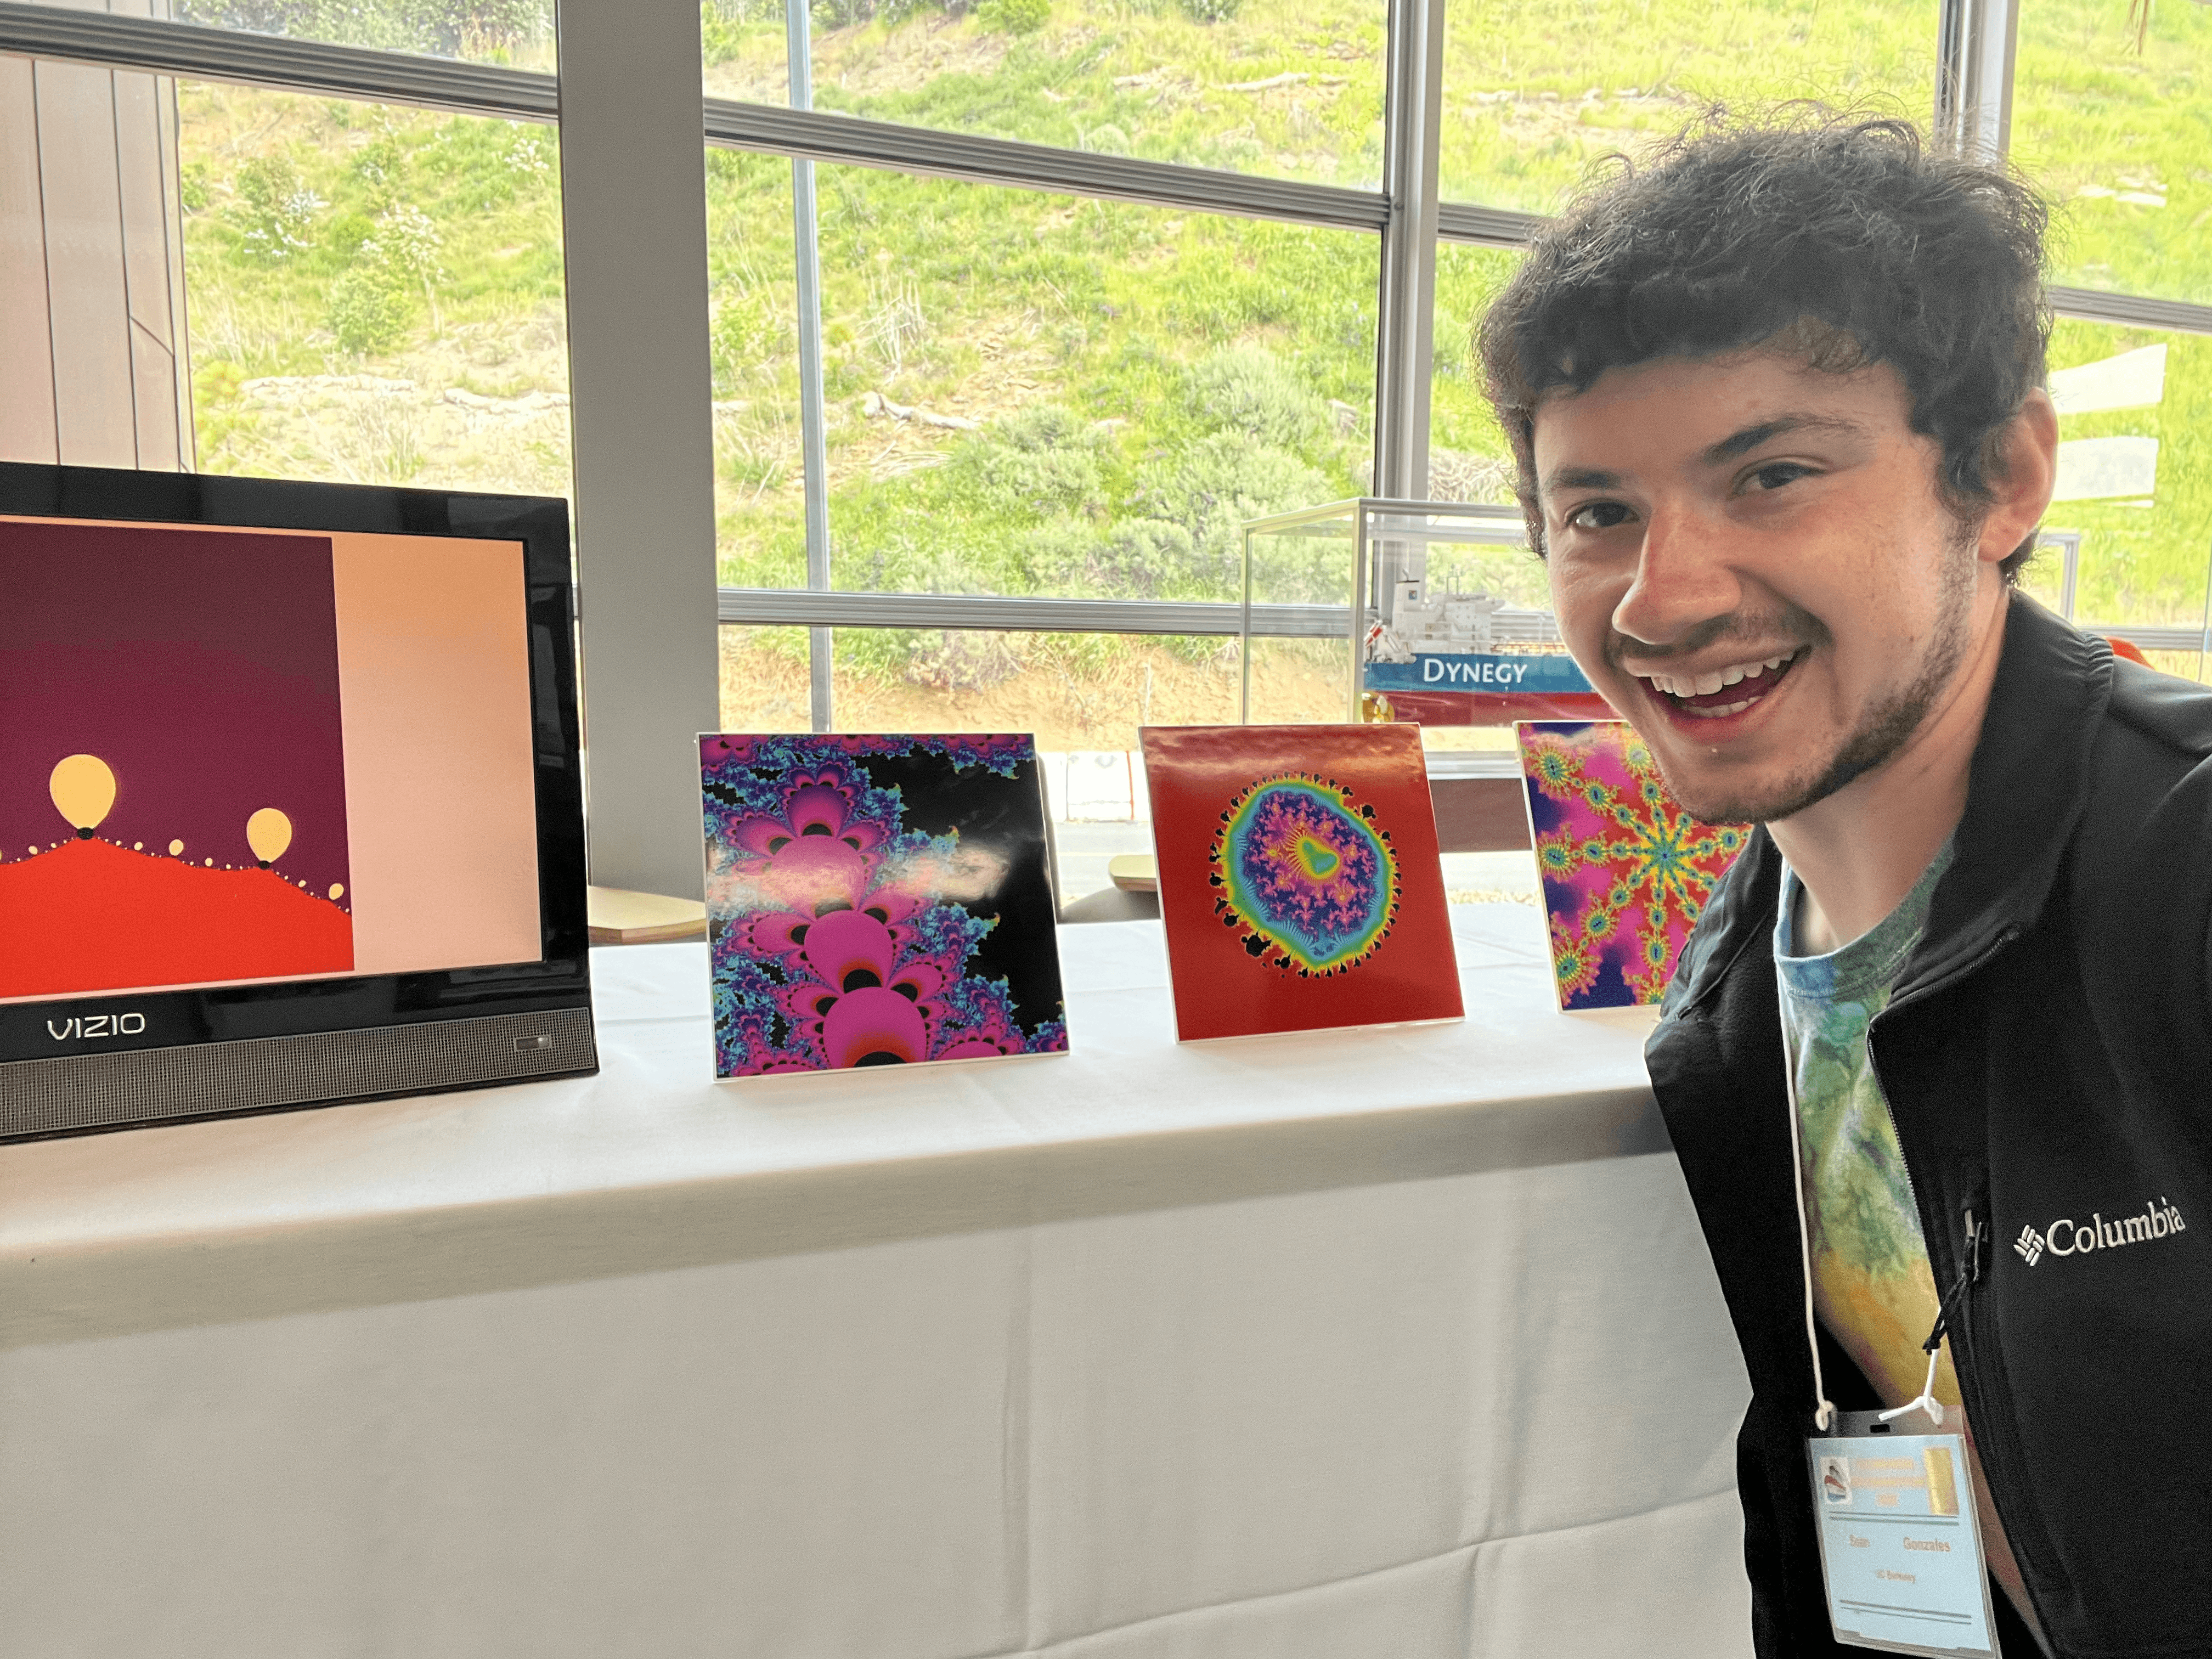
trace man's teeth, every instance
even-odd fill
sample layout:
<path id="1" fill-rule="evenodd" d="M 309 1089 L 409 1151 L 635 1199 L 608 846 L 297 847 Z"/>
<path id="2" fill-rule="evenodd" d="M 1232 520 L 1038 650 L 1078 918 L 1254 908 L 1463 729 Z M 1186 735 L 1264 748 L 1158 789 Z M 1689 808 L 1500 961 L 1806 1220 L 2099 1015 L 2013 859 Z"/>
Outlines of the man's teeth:
<path id="1" fill-rule="evenodd" d="M 1680 698 L 1712 695 L 1749 678 L 1775 670 L 1794 659 L 1797 653 L 1794 650 L 1759 661 L 1737 664 L 1693 677 L 1652 674 L 1646 677 L 1656 689 Z M 1735 705 L 1729 712 L 1749 705 L 1746 703 Z"/>
<path id="2" fill-rule="evenodd" d="M 1758 699 L 1747 699 L 1731 704 L 1712 707 L 1686 708 L 1682 712 L 1700 718 L 1719 719 L 1727 717 L 1751 708 Z"/>

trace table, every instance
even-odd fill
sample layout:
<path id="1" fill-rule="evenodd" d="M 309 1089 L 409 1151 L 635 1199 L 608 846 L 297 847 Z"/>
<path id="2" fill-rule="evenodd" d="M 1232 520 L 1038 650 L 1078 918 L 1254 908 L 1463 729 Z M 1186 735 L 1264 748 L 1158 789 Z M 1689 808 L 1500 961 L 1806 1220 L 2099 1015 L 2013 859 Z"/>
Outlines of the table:
<path id="1" fill-rule="evenodd" d="M 1741 1654 L 1749 1649 L 1730 1443 L 1747 1387 L 1708 1261 L 1641 1072 L 1645 1014 L 1562 1016 L 1550 1006 L 1539 910 L 1505 904 L 1455 910 L 1465 1023 L 1176 1046 L 1157 922 L 1063 928 L 1073 1054 L 937 1069 L 712 1083 L 701 945 L 628 947 L 594 953 L 604 1070 L 597 1078 L 0 1148 L 0 1621 L 9 1651 L 43 1659 L 309 1659 L 309 1656 L 1059 1656 L 1097 1659 Z"/>

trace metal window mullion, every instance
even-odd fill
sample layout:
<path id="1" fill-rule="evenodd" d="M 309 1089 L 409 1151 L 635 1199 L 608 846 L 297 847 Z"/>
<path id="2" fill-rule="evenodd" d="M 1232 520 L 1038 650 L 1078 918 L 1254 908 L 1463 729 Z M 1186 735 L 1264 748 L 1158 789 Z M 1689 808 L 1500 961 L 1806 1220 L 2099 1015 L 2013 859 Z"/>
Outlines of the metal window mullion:
<path id="1" fill-rule="evenodd" d="M 356 98 L 505 118 L 551 122 L 558 118 L 558 85 L 550 74 L 255 33 L 201 25 L 22 3 L 21 0 L 0 0 L 0 52 L 114 68 L 137 69 L 183 77 Z"/>
<path id="2" fill-rule="evenodd" d="M 2212 306 L 2054 285 L 2046 291 L 2053 311 L 2059 317 L 2165 331 L 2212 334 Z"/>
<path id="3" fill-rule="evenodd" d="M 1438 220 L 1437 183 L 1444 9 L 1443 0 L 1391 0 L 1386 108 L 1385 190 L 1389 216 L 1383 230 L 1378 313 L 1373 495 L 1408 499 L 1426 498 L 1436 247 Z"/>
<path id="4" fill-rule="evenodd" d="M 1464 203 L 1440 202 L 1437 210 L 1437 235 L 1442 240 L 1508 248 L 1524 247 L 1547 221 L 1543 216 L 1514 210 L 1490 208 Z"/>
<path id="5" fill-rule="evenodd" d="M 792 157 L 805 545 L 808 589 L 824 593 L 832 588 L 822 345 L 822 309 L 815 164 L 810 157 Z M 789 99 L 794 110 L 811 108 L 810 0 L 786 0 Z M 816 625 L 809 632 L 810 725 L 818 733 L 834 728 L 833 637 L 829 627 Z"/>
<path id="6" fill-rule="evenodd" d="M 1379 232 L 1389 216 L 1382 193 L 882 122 L 861 117 L 708 98 L 705 101 L 705 131 L 709 144 L 975 182 L 1342 228 Z"/>
<path id="7" fill-rule="evenodd" d="M 718 619 L 726 625 L 758 627 L 788 626 L 1236 637 L 1243 625 L 1244 606 L 1239 602 L 1072 599 L 725 587 L 718 594 Z M 1346 617 L 1340 605 L 1261 605 L 1251 606 L 1251 631 L 1261 636 L 1341 639 Z"/>
<path id="8" fill-rule="evenodd" d="M 1996 160 L 2008 154 L 2018 21 L 2017 0 L 1942 0 L 1939 18 L 1933 130 L 1938 142 L 1964 155 L 1984 160 Z"/>

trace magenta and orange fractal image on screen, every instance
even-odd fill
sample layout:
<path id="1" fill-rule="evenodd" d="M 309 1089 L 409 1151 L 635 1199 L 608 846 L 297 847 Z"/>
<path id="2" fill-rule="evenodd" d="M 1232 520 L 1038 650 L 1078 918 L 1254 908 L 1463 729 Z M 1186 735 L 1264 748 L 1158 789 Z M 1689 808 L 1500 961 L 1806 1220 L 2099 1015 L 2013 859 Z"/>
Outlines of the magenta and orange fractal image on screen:
<path id="1" fill-rule="evenodd" d="M 148 985 L 211 982 L 349 972 L 354 966 L 345 772 L 332 559 L 327 538 L 162 531 L 162 581 L 147 581 L 142 530 L 88 525 L 15 524 L 0 554 L 0 997 L 34 997 Z"/>

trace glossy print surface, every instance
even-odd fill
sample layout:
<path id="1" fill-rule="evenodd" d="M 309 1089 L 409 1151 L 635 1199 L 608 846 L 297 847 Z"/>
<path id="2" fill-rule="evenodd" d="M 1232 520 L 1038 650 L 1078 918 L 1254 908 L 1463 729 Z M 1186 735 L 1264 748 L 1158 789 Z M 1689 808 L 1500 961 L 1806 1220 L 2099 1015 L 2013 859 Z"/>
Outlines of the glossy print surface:
<path id="1" fill-rule="evenodd" d="M 700 738 L 717 1075 L 726 1077 L 1059 1052 L 1067 1048 L 1037 763 L 1028 735 L 708 735 Z"/>
<path id="2" fill-rule="evenodd" d="M 1627 722 L 1608 721 L 1522 722 L 1516 728 L 1559 1004 L 1565 1010 L 1658 1002 L 1707 896 L 1748 839 L 1746 825 L 1708 825 L 1692 817 L 1669 795 L 1648 744 Z"/>
<path id="3" fill-rule="evenodd" d="M 1177 1025 L 1182 1040 L 1460 1018 L 1462 1009 L 1419 728 L 1408 725 L 1146 727 L 1142 738 Z"/>

